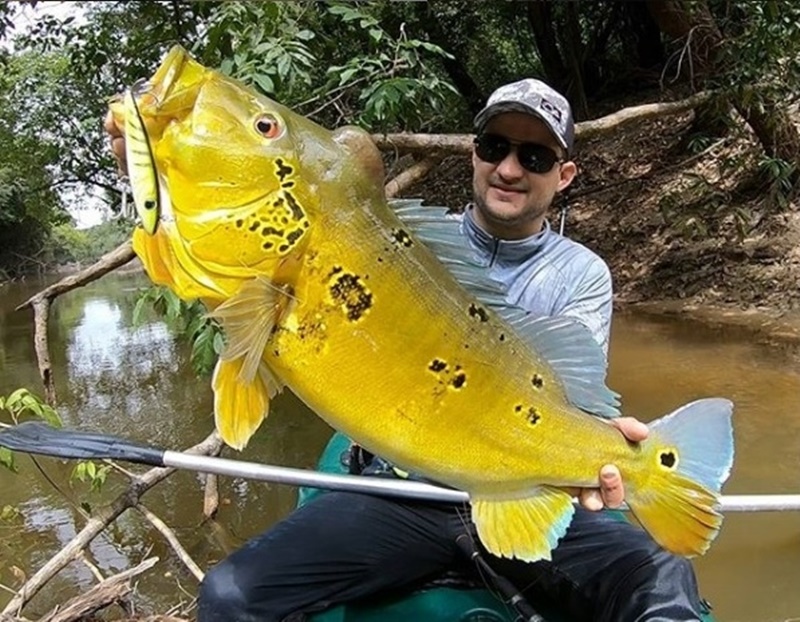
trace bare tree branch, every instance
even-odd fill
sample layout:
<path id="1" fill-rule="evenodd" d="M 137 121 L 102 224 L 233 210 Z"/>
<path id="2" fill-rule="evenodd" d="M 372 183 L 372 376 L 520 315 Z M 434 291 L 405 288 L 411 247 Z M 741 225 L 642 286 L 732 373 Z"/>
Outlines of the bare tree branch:
<path id="1" fill-rule="evenodd" d="M 108 253 L 91 266 L 75 274 L 66 277 L 44 289 L 17 307 L 18 310 L 30 305 L 34 312 L 34 343 L 40 375 L 43 383 L 46 401 L 53 407 L 56 403 L 55 383 L 53 378 L 49 352 L 47 324 L 48 320 L 50 304 L 57 296 L 87 284 L 131 261 L 135 256 L 130 242 L 126 242 L 114 250 Z"/>
<path id="2" fill-rule="evenodd" d="M 46 583 L 71 562 L 80 557 L 81 553 L 93 539 L 130 507 L 136 506 L 144 493 L 174 472 L 175 468 L 154 468 L 147 471 L 136 480 L 132 481 L 130 485 L 108 505 L 101 508 L 97 513 L 73 539 L 37 571 L 18 591 L 17 595 L 11 600 L 0 614 L 10 615 L 19 613 L 22 608 Z M 219 450 L 223 444 L 217 433 L 213 432 L 205 440 L 186 451 L 193 454 L 208 455 Z"/>
<path id="3" fill-rule="evenodd" d="M 197 564 L 191 557 L 180 542 L 172 529 L 168 526 L 156 515 L 141 503 L 137 503 L 134 507 L 162 534 L 179 558 L 199 582 L 203 580 L 204 574 Z"/>
<path id="4" fill-rule="evenodd" d="M 153 557 L 146 560 L 135 567 L 103 580 L 87 592 L 70 600 L 64 605 L 58 607 L 53 611 L 39 620 L 39 622 L 75 622 L 85 619 L 85 616 L 100 610 L 118 601 L 131 592 L 130 579 L 152 568 L 158 561 L 158 557 Z"/>

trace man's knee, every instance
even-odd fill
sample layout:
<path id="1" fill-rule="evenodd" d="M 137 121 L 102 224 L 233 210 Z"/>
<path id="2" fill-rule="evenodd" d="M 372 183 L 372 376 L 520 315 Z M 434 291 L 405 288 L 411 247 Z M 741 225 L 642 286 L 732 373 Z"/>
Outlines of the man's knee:
<path id="1" fill-rule="evenodd" d="M 224 560 L 208 571 L 200 584 L 198 598 L 198 622 L 245 622 L 256 619 L 247 612 L 249 601 L 248 595 L 243 591 L 240 582 L 236 581 L 235 566 L 226 560 Z"/>
<path id="2" fill-rule="evenodd" d="M 617 594 L 613 601 L 625 611 L 625 615 L 614 619 L 661 620 L 688 621 L 699 620 L 704 607 L 699 596 L 695 574 L 691 563 L 686 559 L 661 550 L 644 562 L 637 564 L 617 586 Z"/>

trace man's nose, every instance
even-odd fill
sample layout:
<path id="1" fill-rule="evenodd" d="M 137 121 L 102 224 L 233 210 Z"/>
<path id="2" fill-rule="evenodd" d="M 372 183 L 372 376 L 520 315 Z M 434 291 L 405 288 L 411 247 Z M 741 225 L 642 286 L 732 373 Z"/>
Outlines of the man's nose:
<path id="1" fill-rule="evenodd" d="M 522 178 L 525 172 L 517 157 L 516 147 L 514 145 L 504 159 L 497 164 L 497 171 L 504 179 L 517 179 Z"/>

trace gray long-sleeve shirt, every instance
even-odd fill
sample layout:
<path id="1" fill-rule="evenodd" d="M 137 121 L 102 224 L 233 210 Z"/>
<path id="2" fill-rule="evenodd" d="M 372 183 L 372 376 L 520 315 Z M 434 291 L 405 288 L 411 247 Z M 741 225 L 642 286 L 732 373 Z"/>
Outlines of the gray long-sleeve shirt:
<path id="1" fill-rule="evenodd" d="M 469 204 L 461 220 L 461 229 L 475 252 L 477 261 L 488 267 L 490 276 L 504 284 L 508 289 L 507 301 L 536 315 L 545 316 L 565 315 L 573 317 L 588 327 L 596 340 L 607 354 L 612 310 L 612 281 L 609 267 L 599 256 L 584 246 L 552 231 L 547 220 L 541 232 L 521 240 L 502 240 L 489 235 L 474 221 L 473 206 Z"/>

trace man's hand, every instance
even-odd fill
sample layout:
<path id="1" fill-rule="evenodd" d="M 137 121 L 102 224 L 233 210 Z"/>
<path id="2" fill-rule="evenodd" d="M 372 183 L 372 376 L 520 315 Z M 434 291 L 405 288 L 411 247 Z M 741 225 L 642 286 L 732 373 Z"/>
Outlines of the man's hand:
<path id="1" fill-rule="evenodd" d="M 125 140 L 123 132 L 116 123 L 110 110 L 109 109 L 104 120 L 103 127 L 106 132 L 109 136 L 110 143 L 113 155 L 117 161 L 119 176 L 127 176 L 127 165 L 125 151 Z"/>
<path id="2" fill-rule="evenodd" d="M 596 511 L 608 507 L 613 509 L 621 506 L 624 500 L 624 488 L 621 475 L 616 466 L 609 464 L 602 467 L 599 474 L 599 488 L 583 488 L 578 491 L 579 502 L 585 509 Z M 614 419 L 609 419 L 608 423 L 619 429 L 622 434 L 631 442 L 640 442 L 648 436 L 648 428 L 645 424 L 632 417 L 621 417 Z"/>

